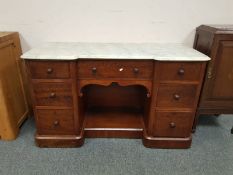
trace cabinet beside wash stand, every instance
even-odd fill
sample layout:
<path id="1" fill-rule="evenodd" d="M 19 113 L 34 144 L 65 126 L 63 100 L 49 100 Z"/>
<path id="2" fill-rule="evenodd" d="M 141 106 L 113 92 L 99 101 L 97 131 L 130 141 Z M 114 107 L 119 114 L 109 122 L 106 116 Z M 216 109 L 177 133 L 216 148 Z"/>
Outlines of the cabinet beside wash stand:
<path id="1" fill-rule="evenodd" d="M 197 110 L 196 117 L 193 128 L 195 130 L 199 115 L 203 114 L 212 115 L 229 114 L 233 114 L 233 25 L 202 25 L 197 28 L 195 37 L 194 48 L 210 57 L 212 61 L 208 62 L 206 75 L 204 79 L 203 89 L 201 95 Z M 233 126 L 231 132 L 233 135 Z"/>
<path id="2" fill-rule="evenodd" d="M 77 147 L 83 144 L 85 138 L 141 138 L 145 147 L 164 148 L 186 148 L 190 147 L 192 138 L 191 133 L 205 69 L 206 62 L 209 58 L 193 49 L 178 45 L 160 46 L 156 44 L 150 46 L 141 44 L 124 45 L 123 50 L 120 44 L 94 44 L 88 47 L 95 50 L 82 55 L 83 49 L 88 44 L 82 43 L 70 46 L 66 43 L 50 43 L 50 45 L 34 49 L 30 51 L 22 56 L 26 61 L 27 71 L 30 78 L 31 94 L 32 98 L 37 130 L 35 139 L 38 146 L 43 147 Z M 134 49 L 138 47 L 142 49 L 143 53 L 134 53 Z M 166 57 L 160 53 L 161 46 L 164 51 Z M 128 49 L 126 53 L 118 53 L 125 49 Z M 155 49 L 154 53 L 149 52 L 149 49 Z M 78 55 L 72 55 L 76 49 Z M 57 51 L 51 51 L 52 48 Z"/>
<path id="3" fill-rule="evenodd" d="M 20 128 L 22 124 L 30 114 L 30 101 L 28 97 L 28 89 L 26 88 L 27 84 L 25 77 L 25 71 L 24 73 L 25 66 L 23 60 L 20 59 L 20 55 L 22 54 L 20 43 L 19 34 L 16 32 L 0 32 L 0 140 L 15 140 L 19 134 Z"/>

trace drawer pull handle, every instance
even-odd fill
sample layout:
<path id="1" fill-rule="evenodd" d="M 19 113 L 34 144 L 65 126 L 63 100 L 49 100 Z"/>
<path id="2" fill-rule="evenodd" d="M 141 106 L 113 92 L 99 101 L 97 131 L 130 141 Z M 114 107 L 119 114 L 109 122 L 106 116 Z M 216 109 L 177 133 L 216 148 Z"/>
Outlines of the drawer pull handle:
<path id="1" fill-rule="evenodd" d="M 97 68 L 95 67 L 92 68 L 92 73 L 95 74 L 96 74 L 97 70 Z"/>
<path id="2" fill-rule="evenodd" d="M 169 124 L 170 128 L 175 128 L 176 126 L 177 125 L 173 122 L 172 122 Z"/>
<path id="3" fill-rule="evenodd" d="M 53 125 L 56 126 L 60 125 L 59 124 L 59 121 L 55 120 L 57 121 L 54 121 Z"/>
<path id="4" fill-rule="evenodd" d="M 138 74 L 139 73 L 139 69 L 138 68 L 134 68 L 133 70 L 135 74 Z"/>
<path id="5" fill-rule="evenodd" d="M 56 93 L 52 92 L 53 93 L 50 93 L 49 97 L 51 98 L 55 98 L 56 97 Z"/>
<path id="6" fill-rule="evenodd" d="M 210 79 L 212 78 L 212 69 L 213 68 L 209 67 L 207 73 L 207 78 Z"/>
<path id="7" fill-rule="evenodd" d="M 180 95 L 176 94 L 175 93 L 173 97 L 175 100 L 179 100 L 180 99 Z"/>
<path id="8" fill-rule="evenodd" d="M 185 71 L 183 68 L 180 68 L 178 71 L 179 76 L 180 75 L 184 75 Z"/>
<path id="9" fill-rule="evenodd" d="M 50 74 L 54 71 L 53 70 L 52 68 L 48 68 L 47 71 L 48 74 Z"/>

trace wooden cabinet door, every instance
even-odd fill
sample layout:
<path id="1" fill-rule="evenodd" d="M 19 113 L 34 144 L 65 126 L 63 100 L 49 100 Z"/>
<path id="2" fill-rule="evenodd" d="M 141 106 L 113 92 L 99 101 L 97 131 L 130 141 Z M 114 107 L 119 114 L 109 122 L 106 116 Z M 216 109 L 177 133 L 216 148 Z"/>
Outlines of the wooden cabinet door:
<path id="1" fill-rule="evenodd" d="M 201 102 L 201 107 L 220 109 L 226 109 L 233 110 L 233 39 L 231 40 L 222 40 L 220 37 L 215 40 L 215 44 L 213 46 L 214 50 L 212 52 L 212 59 L 208 66 L 206 79 Z"/>
<path id="2" fill-rule="evenodd" d="M 0 119 L 0 134 L 3 139 L 8 139 L 10 140 L 15 138 L 18 132 L 18 128 L 22 121 L 28 113 L 28 107 L 22 83 L 22 79 L 18 60 L 18 56 L 15 45 L 13 40 L 8 40 L 0 43 L 0 102 L 1 100 L 0 110 L 1 114 Z"/>

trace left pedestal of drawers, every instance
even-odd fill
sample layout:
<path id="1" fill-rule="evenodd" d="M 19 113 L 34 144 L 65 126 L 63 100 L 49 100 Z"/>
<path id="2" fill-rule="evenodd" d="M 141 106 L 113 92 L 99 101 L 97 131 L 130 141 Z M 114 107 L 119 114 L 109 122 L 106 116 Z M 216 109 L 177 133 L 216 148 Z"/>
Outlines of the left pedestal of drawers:
<path id="1" fill-rule="evenodd" d="M 77 147 L 81 146 L 84 142 L 83 131 L 83 120 L 78 109 L 79 101 L 76 88 L 77 88 L 76 65 L 75 61 L 34 61 L 27 60 L 26 64 L 31 86 L 30 91 L 33 101 L 33 109 L 35 117 L 37 128 L 35 139 L 36 143 L 39 147 Z"/>

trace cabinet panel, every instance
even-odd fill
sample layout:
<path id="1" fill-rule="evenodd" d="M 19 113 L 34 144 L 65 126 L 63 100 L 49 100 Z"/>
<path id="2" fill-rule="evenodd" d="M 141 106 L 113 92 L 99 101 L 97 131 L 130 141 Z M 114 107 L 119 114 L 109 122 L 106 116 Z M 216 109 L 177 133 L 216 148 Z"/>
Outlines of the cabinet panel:
<path id="1" fill-rule="evenodd" d="M 17 64 L 14 56 L 13 45 L 12 44 L 0 49 L 0 60 L 5 60 L 1 62 L 0 75 L 0 80 L 2 85 L 2 89 L 6 95 L 6 99 L 5 99 L 11 108 L 11 112 L 14 117 L 12 118 L 16 118 L 19 119 L 19 117 L 23 115 L 27 109 L 27 107 L 25 104 L 25 97 L 23 93 L 23 88 L 21 85 L 21 80 L 18 74 Z M 5 76 L 8 75 L 10 76 Z"/>
<path id="2" fill-rule="evenodd" d="M 218 50 L 217 55 L 215 59 L 215 63 L 213 68 L 213 77 L 211 81 L 210 79 L 210 87 L 212 88 L 210 96 L 210 98 L 219 99 L 232 99 L 233 101 L 233 41 L 220 41 Z"/>
<path id="3" fill-rule="evenodd" d="M 232 34 L 222 35 L 215 35 L 213 44 L 210 51 L 211 55 L 211 60 L 208 64 L 207 70 L 206 71 L 206 75 L 201 95 L 198 109 L 199 113 L 208 114 L 212 114 L 233 113 L 233 78 L 232 80 L 233 72 L 232 68 L 233 66 L 233 32 Z"/>
<path id="4" fill-rule="evenodd" d="M 0 139 L 7 140 L 12 140 L 16 138 L 18 134 L 20 126 L 27 116 L 29 111 L 26 95 L 23 83 L 24 78 L 21 72 L 21 62 L 19 61 L 19 57 L 21 54 L 21 49 L 19 41 L 18 33 L 10 33 L 0 32 L 0 37 L 2 33 L 2 37 L 0 39 Z"/>

